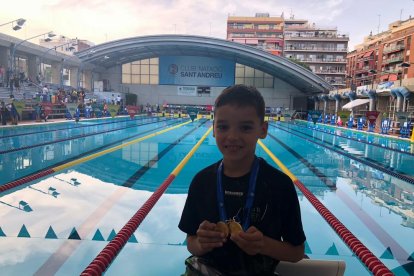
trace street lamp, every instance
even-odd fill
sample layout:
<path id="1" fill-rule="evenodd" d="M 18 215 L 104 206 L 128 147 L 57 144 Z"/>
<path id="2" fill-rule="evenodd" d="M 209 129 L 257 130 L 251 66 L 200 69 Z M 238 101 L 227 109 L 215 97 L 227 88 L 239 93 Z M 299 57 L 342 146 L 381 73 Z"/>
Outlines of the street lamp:
<path id="1" fill-rule="evenodd" d="M 0 27 L 8 24 L 12 24 L 12 26 L 15 21 L 16 23 L 17 24 L 12 27 L 14 31 L 20 30 L 23 25 L 24 24 L 26 20 L 22 18 L 20 18 L 3 24 L 0 24 Z"/>
<path id="2" fill-rule="evenodd" d="M 49 39 L 52 37 L 56 36 L 55 35 L 52 31 L 45 33 L 31 37 L 27 39 L 21 41 L 13 46 L 11 55 L 10 56 L 11 60 L 10 65 L 11 63 L 11 71 L 12 73 L 16 73 L 15 70 L 15 55 L 17 47 L 24 43 L 25 42 L 32 39 L 42 36 L 47 35 Z"/>

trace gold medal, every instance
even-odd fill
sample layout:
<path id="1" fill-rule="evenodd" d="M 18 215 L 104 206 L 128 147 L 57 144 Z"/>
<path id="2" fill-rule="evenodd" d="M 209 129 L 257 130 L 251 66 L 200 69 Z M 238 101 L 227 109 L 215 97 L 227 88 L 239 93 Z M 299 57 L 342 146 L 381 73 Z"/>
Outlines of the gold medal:
<path id="1" fill-rule="evenodd" d="M 226 238 L 229 234 L 229 230 L 228 226 L 225 222 L 221 221 L 219 221 L 218 223 L 217 221 L 216 227 L 216 231 L 222 232 L 225 236 Z"/>
<path id="2" fill-rule="evenodd" d="M 230 234 L 236 234 L 243 231 L 242 226 L 237 222 L 234 219 L 229 221 L 227 223 L 228 229 L 229 227 Z"/>

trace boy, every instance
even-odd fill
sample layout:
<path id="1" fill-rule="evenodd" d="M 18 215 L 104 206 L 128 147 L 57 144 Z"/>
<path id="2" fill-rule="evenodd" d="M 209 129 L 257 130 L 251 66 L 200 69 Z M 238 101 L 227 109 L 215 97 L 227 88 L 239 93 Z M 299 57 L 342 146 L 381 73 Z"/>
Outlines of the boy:
<path id="1" fill-rule="evenodd" d="M 293 183 L 288 176 L 271 166 L 264 160 L 255 156 L 256 140 L 266 138 L 268 126 L 264 120 L 265 106 L 263 98 L 255 88 L 242 85 L 236 85 L 224 89 L 215 102 L 213 133 L 218 147 L 223 156 L 222 161 L 209 166 L 198 173 L 192 181 L 179 225 L 180 229 L 187 234 L 187 247 L 192 256 L 186 260 L 187 268 L 186 275 L 274 275 L 275 268 L 279 260 L 297 262 L 303 258 L 305 237 L 302 227 L 299 204 Z M 231 233 L 229 237 L 218 229 L 226 223 Z M 231 231 L 236 221 L 243 227 L 242 231 Z"/>

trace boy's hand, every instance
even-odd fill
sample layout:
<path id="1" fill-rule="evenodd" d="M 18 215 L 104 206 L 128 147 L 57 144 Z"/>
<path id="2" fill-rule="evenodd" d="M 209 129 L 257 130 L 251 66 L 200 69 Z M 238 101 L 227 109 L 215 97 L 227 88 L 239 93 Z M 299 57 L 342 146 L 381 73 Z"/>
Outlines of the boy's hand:
<path id="1" fill-rule="evenodd" d="M 223 244 L 226 240 L 226 237 L 224 237 L 224 234 L 216 230 L 216 224 L 205 220 L 200 225 L 197 231 L 197 239 L 201 250 L 205 253 L 209 252 L 215 248 L 223 246 Z"/>
<path id="2" fill-rule="evenodd" d="M 261 252 L 261 250 L 264 244 L 263 239 L 263 233 L 253 226 L 252 226 L 248 228 L 246 232 L 242 231 L 236 234 L 232 234 L 230 238 L 233 242 L 237 244 L 246 254 L 251 255 L 255 255 Z"/>

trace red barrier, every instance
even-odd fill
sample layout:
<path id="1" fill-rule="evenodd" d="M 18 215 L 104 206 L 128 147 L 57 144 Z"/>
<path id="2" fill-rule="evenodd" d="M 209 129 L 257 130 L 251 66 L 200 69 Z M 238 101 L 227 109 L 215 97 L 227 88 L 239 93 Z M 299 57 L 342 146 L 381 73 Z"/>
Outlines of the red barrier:
<path id="1" fill-rule="evenodd" d="M 47 175 L 54 173 L 55 172 L 51 169 L 48 169 L 32 175 L 27 176 L 22 178 L 8 183 L 4 185 L 0 185 L 0 193 L 16 187 L 23 184 L 40 178 Z"/>
<path id="2" fill-rule="evenodd" d="M 130 115 L 131 119 L 135 118 L 134 117 L 138 112 L 138 107 L 136 106 L 127 105 L 126 107 L 129 115 Z"/>
<path id="3" fill-rule="evenodd" d="M 367 248 L 334 216 L 299 180 L 295 180 L 294 183 L 317 210 L 325 219 L 338 234 L 349 247 L 368 268 L 374 275 L 379 276 L 390 276 L 394 275 L 371 251 Z"/>
<path id="4" fill-rule="evenodd" d="M 116 257 L 120 251 L 125 245 L 129 239 L 159 199 L 174 179 L 175 177 L 172 173 L 167 178 L 161 185 L 142 206 L 123 227 L 115 237 L 107 245 L 81 274 L 85 276 L 102 275 L 106 270 L 110 264 Z"/>
<path id="5" fill-rule="evenodd" d="M 53 109 L 53 104 L 49 102 L 42 102 L 41 105 L 43 106 L 45 114 L 45 116 L 47 116 L 52 113 Z"/>

